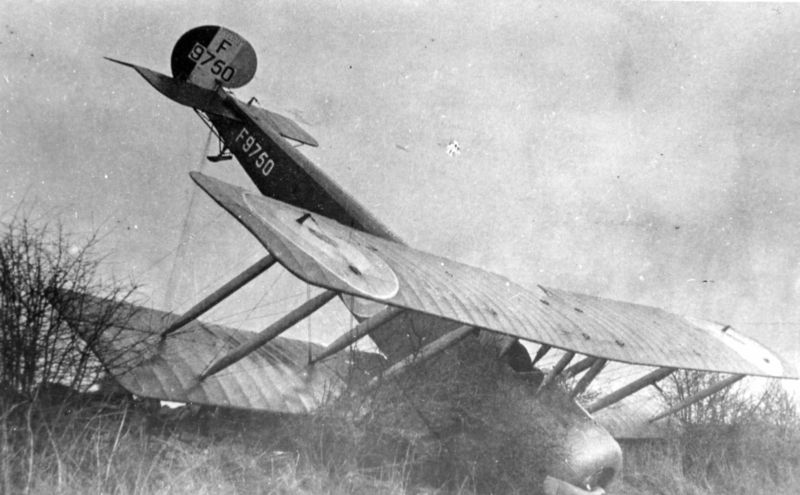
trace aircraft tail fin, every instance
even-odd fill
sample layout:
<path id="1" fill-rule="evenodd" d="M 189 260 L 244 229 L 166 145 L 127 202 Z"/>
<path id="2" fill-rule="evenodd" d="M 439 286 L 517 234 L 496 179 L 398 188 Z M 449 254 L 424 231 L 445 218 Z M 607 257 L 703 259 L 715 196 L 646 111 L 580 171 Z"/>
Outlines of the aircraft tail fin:
<path id="1" fill-rule="evenodd" d="M 220 26 L 208 25 L 194 28 L 183 34 L 174 46 L 171 58 L 171 69 L 175 79 L 193 84 L 202 88 L 213 90 L 219 87 L 238 88 L 248 83 L 256 73 L 257 59 L 255 50 L 247 40 L 233 31 Z"/>

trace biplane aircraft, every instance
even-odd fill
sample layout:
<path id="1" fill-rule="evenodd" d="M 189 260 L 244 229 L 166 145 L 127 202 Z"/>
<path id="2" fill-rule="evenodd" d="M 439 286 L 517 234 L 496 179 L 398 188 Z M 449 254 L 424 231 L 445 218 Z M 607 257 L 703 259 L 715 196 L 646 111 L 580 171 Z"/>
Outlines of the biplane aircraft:
<path id="1" fill-rule="evenodd" d="M 245 85 L 256 74 L 256 52 L 248 41 L 225 27 L 203 26 L 188 31 L 176 42 L 171 59 L 172 77 L 130 63 L 109 59 L 132 68 L 163 95 L 194 110 L 219 138 L 219 154 L 208 158 L 213 162 L 235 157 L 258 189 L 255 193 L 200 173 L 190 173 L 192 180 L 261 242 L 268 254 L 181 315 L 137 307 L 112 336 L 95 342 L 95 351 L 124 388 L 141 397 L 281 413 L 308 413 L 318 407 L 324 395 L 342 386 L 342 372 L 349 360 L 346 350 L 368 335 L 381 351 L 369 386 L 395 380 L 418 367 L 440 361 L 460 372 L 480 366 L 492 372 L 491 402 L 501 405 L 490 420 L 513 422 L 523 437 L 536 424 L 548 424 L 548 432 L 560 443 L 563 455 L 548 465 L 544 491 L 551 494 L 603 494 L 622 469 L 621 448 L 592 415 L 683 368 L 731 374 L 710 388 L 663 413 L 670 414 L 750 375 L 796 379 L 795 369 L 770 350 L 726 325 L 684 317 L 658 309 L 535 285 L 529 288 L 492 273 L 409 247 L 298 150 L 299 144 L 317 147 L 317 141 L 292 120 L 235 97 L 231 90 Z M 275 264 L 321 291 L 259 333 L 250 333 L 197 321 L 200 316 Z M 337 297 L 355 317 L 355 326 L 326 347 L 281 337 L 282 333 Z M 582 407 L 575 401 L 610 361 L 651 366 L 655 370 Z M 89 319 L 106 304 L 99 302 L 82 309 L 77 319 Z M 537 369 L 548 352 L 560 356 L 548 370 Z M 564 387 L 563 377 L 572 377 L 573 388 Z"/>

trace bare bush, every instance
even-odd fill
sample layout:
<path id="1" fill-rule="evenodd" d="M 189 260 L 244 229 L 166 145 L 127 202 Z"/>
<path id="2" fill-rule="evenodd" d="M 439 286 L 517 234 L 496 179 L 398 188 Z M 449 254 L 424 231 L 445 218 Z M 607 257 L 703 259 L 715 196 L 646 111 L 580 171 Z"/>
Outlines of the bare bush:
<path id="1" fill-rule="evenodd" d="M 800 476 L 800 423 L 796 403 L 777 381 L 772 381 L 760 392 L 755 392 L 752 387 L 737 384 L 692 405 L 676 414 L 684 426 L 684 432 L 678 440 L 681 451 L 681 470 L 690 479 L 709 490 L 732 494 L 771 493 L 793 493 Z M 719 380 L 715 374 L 686 371 L 680 371 L 666 380 L 661 389 L 668 406 L 677 404 Z"/>
<path id="2" fill-rule="evenodd" d="M 98 270 L 101 259 L 97 252 L 98 238 L 96 234 L 82 241 L 66 233 L 60 224 L 38 226 L 25 217 L 16 217 L 3 227 L 0 239 L 0 380 L 6 395 L 13 392 L 29 398 L 34 397 L 44 384 L 62 384 L 74 390 L 83 390 L 96 379 L 102 368 L 89 350 L 101 333 L 106 330 L 112 314 L 93 322 L 90 329 L 84 323 L 81 336 L 68 324 L 67 316 L 76 314 L 75 308 L 83 304 L 82 298 L 91 294 L 108 301 L 125 299 L 132 290 L 115 283 L 100 283 Z"/>
<path id="3" fill-rule="evenodd" d="M 0 463 L 2 492 L 30 491 L 43 470 L 55 468 L 57 486 L 68 476 L 67 467 L 83 469 L 88 458 L 84 450 L 77 459 L 64 457 L 90 440 L 90 426 L 106 420 L 103 399 L 84 392 L 106 372 L 92 352 L 104 335 L 130 315 L 117 311 L 133 290 L 116 283 L 102 283 L 99 276 L 101 258 L 97 251 L 99 239 L 96 234 L 82 240 L 67 234 L 59 223 L 38 224 L 25 215 L 17 215 L 1 227 L 0 236 L 0 445 L 3 459 Z M 92 440 L 99 456 L 101 436 L 104 443 L 111 437 L 105 432 Z M 103 311 L 97 311 L 99 301 L 106 302 Z M 91 309 L 92 319 L 83 318 Z"/>

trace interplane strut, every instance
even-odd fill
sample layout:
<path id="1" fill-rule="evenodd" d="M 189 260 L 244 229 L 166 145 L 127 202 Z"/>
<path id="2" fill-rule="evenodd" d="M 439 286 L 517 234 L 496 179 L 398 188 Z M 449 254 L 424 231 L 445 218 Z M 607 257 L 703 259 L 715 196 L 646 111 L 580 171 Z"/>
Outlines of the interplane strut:
<path id="1" fill-rule="evenodd" d="M 266 255 L 257 262 L 243 271 L 224 285 L 191 308 L 160 333 L 163 340 L 171 333 L 179 329 L 188 323 L 196 319 L 262 273 L 276 263 L 276 259 L 270 255 Z"/>

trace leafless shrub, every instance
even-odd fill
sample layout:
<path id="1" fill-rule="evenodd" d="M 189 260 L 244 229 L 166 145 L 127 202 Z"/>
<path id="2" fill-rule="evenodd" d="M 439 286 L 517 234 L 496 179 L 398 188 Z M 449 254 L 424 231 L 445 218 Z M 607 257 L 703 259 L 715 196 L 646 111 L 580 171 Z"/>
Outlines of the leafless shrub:
<path id="1" fill-rule="evenodd" d="M 759 394 L 744 385 L 730 387 L 679 412 L 678 417 L 686 427 L 680 439 L 682 471 L 701 486 L 729 493 L 794 493 L 790 491 L 782 492 L 786 487 L 794 487 L 800 478 L 800 423 L 796 403 L 777 381 L 772 381 Z M 677 404 L 720 379 L 712 374 L 688 371 L 675 373 L 662 387 L 662 392 L 668 405 Z"/>
<path id="2" fill-rule="evenodd" d="M 59 223 L 38 224 L 25 215 L 16 215 L 0 228 L 0 416 L 3 460 L 1 464 L 3 489 L 6 493 L 30 489 L 41 467 L 40 460 L 52 457 L 59 484 L 65 474 L 64 466 L 69 464 L 63 453 L 65 445 L 80 445 L 86 440 L 90 426 L 103 418 L 94 418 L 93 414 L 105 415 L 103 407 L 86 407 L 95 401 L 95 397 L 84 393 L 105 371 L 92 352 L 104 334 L 112 331 L 112 323 L 118 324 L 123 316 L 116 310 L 132 290 L 114 282 L 102 283 L 99 276 L 101 259 L 97 250 L 99 239 L 96 234 L 82 240 L 67 234 Z M 85 421 L 75 420 L 76 415 L 84 415 L 93 411 Z M 99 301 L 107 302 L 102 311 L 97 311 Z M 83 318 L 89 309 L 93 310 L 91 319 Z M 85 453 L 78 459 L 86 459 Z"/>
<path id="3" fill-rule="evenodd" d="M 82 241 L 66 233 L 59 223 L 38 226 L 24 216 L 14 218 L 3 226 L 0 235 L 0 379 L 5 395 L 16 393 L 31 399 L 44 390 L 44 384 L 62 384 L 74 390 L 83 390 L 93 382 L 103 369 L 89 350 L 117 315 L 113 314 L 113 309 L 89 324 L 82 323 L 82 336 L 73 330 L 68 319 L 81 311 L 86 296 L 109 301 L 123 301 L 133 290 L 114 283 L 100 283 L 98 270 L 101 259 L 97 252 L 98 238 L 96 234 Z"/>

